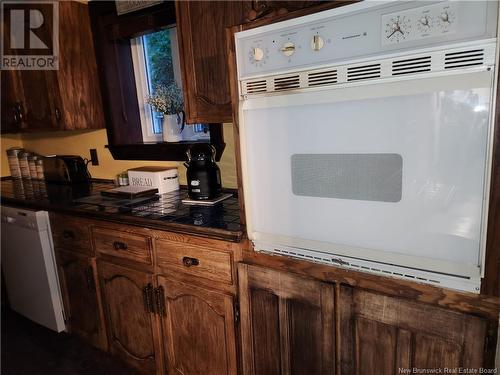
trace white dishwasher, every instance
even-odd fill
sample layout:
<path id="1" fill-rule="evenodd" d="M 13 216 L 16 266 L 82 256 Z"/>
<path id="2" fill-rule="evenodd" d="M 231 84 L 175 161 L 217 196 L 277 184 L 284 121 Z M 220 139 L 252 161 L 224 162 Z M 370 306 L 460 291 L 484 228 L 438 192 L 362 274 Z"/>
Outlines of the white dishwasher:
<path id="1" fill-rule="evenodd" d="M 65 331 L 63 308 L 52 239 L 48 212 L 44 211 L 23 210 L 11 207 L 1 206 L 1 256 L 2 268 L 10 306 L 13 310 L 39 324 L 58 332 Z"/>

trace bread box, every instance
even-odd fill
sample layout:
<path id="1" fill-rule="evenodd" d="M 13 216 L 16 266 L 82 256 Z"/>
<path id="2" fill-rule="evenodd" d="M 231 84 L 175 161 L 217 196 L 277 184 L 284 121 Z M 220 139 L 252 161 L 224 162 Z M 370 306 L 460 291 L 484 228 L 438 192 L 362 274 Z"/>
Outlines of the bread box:
<path id="1" fill-rule="evenodd" d="M 162 194 L 177 190 L 179 190 L 178 169 L 174 167 L 144 166 L 144 167 L 133 168 L 128 170 L 129 183 L 131 186 L 142 187 L 157 188 L 159 193 Z"/>

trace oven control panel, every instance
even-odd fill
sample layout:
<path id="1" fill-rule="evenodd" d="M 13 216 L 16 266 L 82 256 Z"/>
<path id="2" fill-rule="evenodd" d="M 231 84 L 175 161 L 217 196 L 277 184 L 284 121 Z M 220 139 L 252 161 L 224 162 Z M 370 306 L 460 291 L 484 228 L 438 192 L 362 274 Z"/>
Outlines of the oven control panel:
<path id="1" fill-rule="evenodd" d="M 365 1 L 289 20 L 244 31 L 235 34 L 238 71 L 239 78 L 244 79 L 261 75 L 276 74 L 292 70 L 323 66 L 344 61 L 367 58 L 372 56 L 463 42 L 495 38 L 497 30 L 498 1 Z"/>
<path id="2" fill-rule="evenodd" d="M 381 35 L 382 45 L 393 44 L 444 35 L 451 35 L 457 31 L 459 22 L 457 10 L 457 3 L 453 2 L 447 2 L 430 6 L 426 6 L 395 13 L 386 14 L 382 15 L 382 31 Z"/>

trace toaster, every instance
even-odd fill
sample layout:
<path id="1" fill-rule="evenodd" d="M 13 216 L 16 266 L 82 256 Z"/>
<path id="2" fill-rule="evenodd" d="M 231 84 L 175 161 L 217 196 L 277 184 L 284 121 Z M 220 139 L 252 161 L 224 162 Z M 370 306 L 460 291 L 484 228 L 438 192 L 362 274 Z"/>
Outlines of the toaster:
<path id="1" fill-rule="evenodd" d="M 73 155 L 56 155 L 43 158 L 44 172 L 45 180 L 48 182 L 53 182 L 69 184 L 82 183 L 89 183 L 91 180 L 91 176 L 88 170 L 85 162 L 82 157 Z"/>

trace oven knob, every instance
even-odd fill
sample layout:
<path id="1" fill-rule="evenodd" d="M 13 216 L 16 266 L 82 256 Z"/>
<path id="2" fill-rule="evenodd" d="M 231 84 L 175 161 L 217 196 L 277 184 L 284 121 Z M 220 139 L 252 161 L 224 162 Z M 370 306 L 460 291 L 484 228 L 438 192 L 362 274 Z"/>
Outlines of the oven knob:
<path id="1" fill-rule="evenodd" d="M 420 21 L 421 24 L 425 26 L 429 26 L 429 21 L 428 17 L 424 16 L 422 16 L 419 21 Z"/>
<path id="2" fill-rule="evenodd" d="M 441 13 L 440 17 L 443 22 L 449 22 L 449 16 L 448 12 L 444 12 L 442 13 Z"/>
<path id="3" fill-rule="evenodd" d="M 260 61 L 262 60 L 264 56 L 264 52 L 261 48 L 255 47 L 256 48 L 252 48 L 252 56 L 255 61 Z"/>
<path id="4" fill-rule="evenodd" d="M 314 51 L 318 51 L 322 49 L 324 45 L 324 41 L 322 37 L 318 35 L 314 35 L 311 41 L 311 47 Z"/>
<path id="5" fill-rule="evenodd" d="M 282 46 L 281 51 L 286 56 L 291 56 L 295 51 L 295 47 L 294 43 L 290 42 L 287 42 Z"/>

